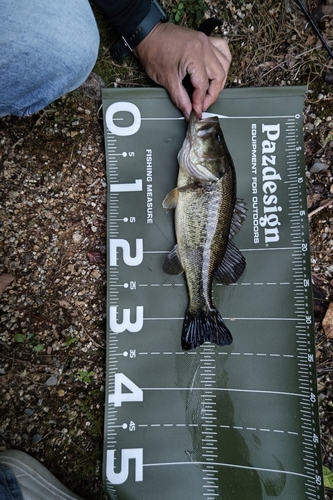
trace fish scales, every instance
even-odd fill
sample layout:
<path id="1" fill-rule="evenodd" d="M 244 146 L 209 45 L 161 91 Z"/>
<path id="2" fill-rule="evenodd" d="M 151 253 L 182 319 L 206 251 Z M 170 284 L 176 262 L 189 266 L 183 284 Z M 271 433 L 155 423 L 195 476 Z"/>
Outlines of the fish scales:
<path id="1" fill-rule="evenodd" d="M 214 275 L 227 284 L 238 280 L 245 268 L 245 259 L 239 251 L 231 242 L 231 237 L 239 228 L 245 217 L 244 203 L 240 202 L 236 203 L 236 175 L 232 159 L 226 145 L 217 116 L 201 121 L 192 113 L 186 137 L 178 155 L 179 167 L 177 187 L 168 194 L 163 203 L 164 208 L 175 208 L 175 229 L 177 244 L 167 257 L 163 267 L 164 271 L 171 274 L 185 273 L 189 298 L 188 308 L 185 314 L 182 335 L 182 349 L 187 350 L 197 347 L 205 342 L 214 342 L 220 346 L 232 343 L 232 337 L 219 312 L 212 303 L 212 286 Z"/>
<path id="2" fill-rule="evenodd" d="M 189 284 L 190 302 L 192 308 L 211 306 L 211 287 L 216 267 L 220 262 L 223 250 L 222 246 L 226 246 L 229 232 L 229 226 L 226 218 L 222 218 L 220 212 L 227 211 L 232 201 L 224 198 L 222 192 L 222 182 L 220 181 L 202 191 L 201 196 L 193 196 L 192 192 L 183 192 L 178 200 L 176 220 L 176 229 L 178 248 L 181 264 L 187 274 L 187 279 Z M 190 230 L 192 238 L 185 238 Z"/>

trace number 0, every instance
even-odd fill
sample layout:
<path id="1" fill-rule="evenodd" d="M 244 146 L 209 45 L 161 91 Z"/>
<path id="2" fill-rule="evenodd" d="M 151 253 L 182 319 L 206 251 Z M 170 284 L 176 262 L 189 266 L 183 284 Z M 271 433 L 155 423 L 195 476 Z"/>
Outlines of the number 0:
<path id="1" fill-rule="evenodd" d="M 139 110 L 137 106 L 132 103 L 128 102 L 115 102 L 109 106 L 106 112 L 105 119 L 107 127 L 111 133 L 120 136 L 128 136 L 133 135 L 139 131 L 141 124 L 141 115 Z M 120 127 L 114 124 L 114 114 L 118 112 L 127 112 L 132 113 L 133 121 L 132 125 Z"/>

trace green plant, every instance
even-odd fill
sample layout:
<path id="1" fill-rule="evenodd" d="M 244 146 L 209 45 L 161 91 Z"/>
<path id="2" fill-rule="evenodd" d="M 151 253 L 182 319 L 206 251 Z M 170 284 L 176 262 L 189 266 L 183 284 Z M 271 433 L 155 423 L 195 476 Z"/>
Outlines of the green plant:
<path id="1" fill-rule="evenodd" d="M 186 18 L 187 25 L 194 28 L 198 26 L 202 20 L 203 16 L 207 9 L 207 6 L 204 0 L 183 0 L 177 2 L 175 7 L 171 10 L 171 16 L 175 23 L 180 23 Z"/>
<path id="2" fill-rule="evenodd" d="M 36 342 L 34 338 L 34 334 L 30 333 L 26 334 L 19 333 L 14 336 L 14 338 L 15 342 L 20 343 L 27 343 L 32 346 L 33 350 L 36 352 L 41 352 L 44 348 L 43 344 L 37 343 Z"/>
<path id="3" fill-rule="evenodd" d="M 15 342 L 22 343 L 24 342 L 26 338 L 25 334 L 16 334 L 14 337 Z"/>
<path id="4" fill-rule="evenodd" d="M 324 466 L 323 467 L 323 474 L 324 486 L 328 488 L 333 489 L 333 473 L 328 467 Z"/>
<path id="5" fill-rule="evenodd" d="M 179 23 L 179 21 L 183 18 L 184 14 L 184 4 L 183 2 L 179 2 L 172 10 L 172 12 L 175 23 Z"/>
<path id="6" fill-rule="evenodd" d="M 69 336 L 66 341 L 66 346 L 69 347 L 70 347 L 71 344 L 78 341 L 78 338 L 77 337 L 73 337 Z"/>
<path id="7" fill-rule="evenodd" d="M 92 378 L 95 374 L 95 372 L 91 371 L 90 372 L 84 371 L 80 371 L 78 376 L 78 380 L 81 382 L 89 384 L 92 382 Z"/>

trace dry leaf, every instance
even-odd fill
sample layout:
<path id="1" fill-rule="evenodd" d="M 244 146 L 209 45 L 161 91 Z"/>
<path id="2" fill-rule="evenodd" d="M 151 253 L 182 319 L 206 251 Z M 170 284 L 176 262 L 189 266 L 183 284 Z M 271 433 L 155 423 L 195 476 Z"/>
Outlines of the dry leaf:
<path id="1" fill-rule="evenodd" d="M 316 193 L 312 194 L 308 194 L 307 197 L 307 208 L 310 209 L 316 206 L 321 199 L 321 197 L 322 197 L 320 193 Z"/>
<path id="2" fill-rule="evenodd" d="M 253 68 L 254 71 L 267 71 L 277 66 L 277 63 L 273 61 L 267 61 L 265 62 L 260 64 L 254 67 Z"/>
<path id="3" fill-rule="evenodd" d="M 102 256 L 100 252 L 98 251 L 90 251 L 86 253 L 88 254 L 87 255 L 90 263 L 101 263 L 102 261 Z"/>
<path id="4" fill-rule="evenodd" d="M 8 274 L 4 274 L 0 275 L 0 295 L 2 294 L 5 289 L 6 289 L 13 279 L 14 278 L 12 275 Z"/>
<path id="5" fill-rule="evenodd" d="M 317 39 L 315 35 L 309 35 L 305 43 L 305 46 L 309 46 L 313 45 L 316 41 Z"/>
<path id="6" fill-rule="evenodd" d="M 317 287 L 321 287 L 324 283 L 324 280 L 322 276 L 321 275 L 316 273 L 312 273 L 312 281 L 313 285 Z"/>
<path id="7" fill-rule="evenodd" d="M 4 386 L 7 386 L 10 381 L 12 380 L 12 376 L 9 374 L 7 375 L 1 375 L 0 378 L 0 384 Z"/>
<path id="8" fill-rule="evenodd" d="M 333 338 L 333 302 L 331 302 L 327 310 L 324 318 L 322 324 L 325 334 L 327 338 Z"/>

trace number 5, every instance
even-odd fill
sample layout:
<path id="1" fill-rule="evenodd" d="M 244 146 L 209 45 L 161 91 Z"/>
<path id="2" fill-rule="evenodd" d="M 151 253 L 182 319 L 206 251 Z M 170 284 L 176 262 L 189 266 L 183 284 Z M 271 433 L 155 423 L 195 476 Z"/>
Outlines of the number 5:
<path id="1" fill-rule="evenodd" d="M 133 448 L 131 449 L 125 449 L 121 450 L 121 469 L 119 473 L 114 472 L 115 458 L 115 450 L 107 450 L 107 460 L 106 471 L 107 479 L 113 484 L 121 484 L 125 482 L 128 478 L 129 472 L 129 460 L 134 458 L 135 462 L 135 482 L 143 481 L 143 448 Z"/>

